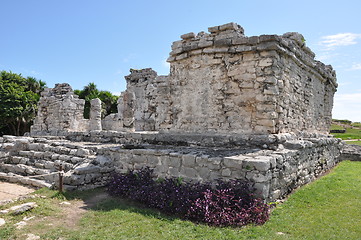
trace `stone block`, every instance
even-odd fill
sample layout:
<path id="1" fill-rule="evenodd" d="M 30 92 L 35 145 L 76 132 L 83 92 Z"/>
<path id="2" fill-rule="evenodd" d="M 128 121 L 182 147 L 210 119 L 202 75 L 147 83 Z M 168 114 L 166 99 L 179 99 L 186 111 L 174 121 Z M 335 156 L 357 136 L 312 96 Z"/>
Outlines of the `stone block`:
<path id="1" fill-rule="evenodd" d="M 164 165 L 159 165 L 154 168 L 155 173 L 159 175 L 160 176 L 164 176 L 164 173 L 165 175 L 168 171 L 168 166 Z"/>
<path id="2" fill-rule="evenodd" d="M 230 46 L 232 45 L 232 40 L 230 39 L 219 39 L 214 41 L 214 45 L 215 47 Z"/>
<path id="3" fill-rule="evenodd" d="M 84 157 L 88 155 L 90 155 L 90 151 L 87 149 L 83 148 L 79 148 L 76 153 L 77 156 L 80 157 Z"/>
<path id="4" fill-rule="evenodd" d="M 209 179 L 210 181 L 214 181 L 222 178 L 221 173 L 218 171 L 211 171 L 209 175 Z"/>
<path id="5" fill-rule="evenodd" d="M 161 157 L 159 156 L 152 155 L 148 155 L 147 158 L 148 162 L 147 163 L 148 166 L 153 167 L 154 167 L 161 164 Z"/>
<path id="6" fill-rule="evenodd" d="M 242 164 L 243 169 L 251 170 L 253 169 L 257 170 L 261 172 L 265 172 L 269 170 L 271 166 L 270 161 L 271 158 L 269 157 L 263 156 L 259 156 L 256 158 L 251 158 L 243 160 L 243 166 Z"/>
<path id="7" fill-rule="evenodd" d="M 213 41 L 201 40 L 200 40 L 198 44 L 199 47 L 202 48 L 209 47 L 213 45 Z"/>
<path id="8" fill-rule="evenodd" d="M 20 151 L 17 153 L 21 156 L 26 157 L 32 157 L 34 152 L 32 151 Z"/>
<path id="9" fill-rule="evenodd" d="M 211 171 L 211 170 L 205 167 L 201 167 L 197 168 L 197 171 L 199 175 L 202 180 L 207 181 L 209 178 Z"/>
<path id="10" fill-rule="evenodd" d="M 182 158 L 182 166 L 187 167 L 194 167 L 195 165 L 196 159 L 196 155 L 186 154 L 187 155 L 183 155 Z"/>
<path id="11" fill-rule="evenodd" d="M 195 178 L 199 177 L 198 173 L 197 172 L 194 168 L 184 167 L 182 167 L 180 171 L 180 174 L 185 177 L 188 178 Z"/>
<path id="12" fill-rule="evenodd" d="M 28 147 L 29 150 L 33 150 L 36 151 L 41 149 L 41 144 L 37 143 L 30 143 Z"/>
<path id="13" fill-rule="evenodd" d="M 251 171 L 246 173 L 246 177 L 249 181 L 259 183 L 267 182 L 267 181 L 271 180 L 272 176 L 273 175 L 269 172 L 266 173 L 252 172 Z"/>
<path id="14" fill-rule="evenodd" d="M 191 39 L 196 37 L 194 36 L 196 36 L 194 32 L 192 32 L 185 34 L 181 35 L 181 38 L 184 40 L 186 40 Z"/>
<path id="15" fill-rule="evenodd" d="M 100 168 L 101 167 L 90 164 L 85 163 L 83 164 L 82 164 L 74 169 L 74 173 L 80 175 L 88 174 L 92 173 L 96 173 L 100 172 Z"/>
<path id="16" fill-rule="evenodd" d="M 179 175 L 180 173 L 178 168 L 176 167 L 169 167 L 168 170 L 168 174 L 171 176 L 175 177 L 179 177 Z"/>
<path id="17" fill-rule="evenodd" d="M 240 29 L 243 33 L 243 28 L 242 28 L 235 23 L 233 22 L 225 24 L 219 26 L 219 31 L 234 30 L 238 30 Z"/>
<path id="18" fill-rule="evenodd" d="M 182 161 L 181 157 L 175 156 L 169 156 L 169 166 L 176 167 L 180 167 L 181 165 L 181 161 Z"/>
<path id="19" fill-rule="evenodd" d="M 225 157 L 223 160 L 224 166 L 228 168 L 238 169 L 242 169 L 242 166 L 244 158 L 240 157 Z"/>
<path id="20" fill-rule="evenodd" d="M 133 160 L 131 161 L 135 163 L 139 163 L 146 164 L 148 162 L 147 155 L 140 155 L 136 154 L 138 155 L 133 155 Z"/>
<path id="21" fill-rule="evenodd" d="M 216 33 L 220 31 L 219 28 L 219 26 L 215 26 L 213 27 L 209 27 L 208 30 L 210 33 Z"/>
<path id="22" fill-rule="evenodd" d="M 256 183 L 254 184 L 255 192 L 256 196 L 258 196 L 264 199 L 268 199 L 270 195 L 270 187 L 269 183 Z"/>
<path id="23" fill-rule="evenodd" d="M 105 156 L 101 155 L 97 155 L 95 161 L 93 162 L 100 166 L 103 166 L 110 165 L 112 162 L 113 161 L 109 158 Z M 74 158 L 74 156 L 72 159 L 73 162 Z"/>
<path id="24" fill-rule="evenodd" d="M 232 172 L 230 169 L 226 168 L 224 169 L 222 169 L 221 173 L 222 177 L 230 177 Z"/>

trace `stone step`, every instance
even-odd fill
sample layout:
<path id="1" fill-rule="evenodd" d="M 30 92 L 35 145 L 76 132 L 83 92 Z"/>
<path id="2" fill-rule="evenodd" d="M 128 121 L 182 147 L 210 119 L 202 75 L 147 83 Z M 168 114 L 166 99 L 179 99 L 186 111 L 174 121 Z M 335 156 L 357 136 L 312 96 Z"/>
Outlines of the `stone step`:
<path id="1" fill-rule="evenodd" d="M 27 176 L 32 175 L 42 175 L 51 173 L 52 171 L 48 169 L 41 169 L 33 167 L 28 165 L 20 164 L 8 164 L 4 163 L 6 164 L 0 164 L 0 169 L 4 172 L 10 172 L 15 173 L 21 175 Z"/>
<path id="2" fill-rule="evenodd" d="M 52 188 L 53 186 L 53 184 L 51 184 L 43 180 L 35 179 L 11 173 L 6 173 L 0 172 L 0 179 L 6 180 L 6 181 L 14 183 L 20 183 L 26 185 L 28 185 L 40 188 L 46 187 L 47 188 Z"/>
<path id="3" fill-rule="evenodd" d="M 19 164 L 17 163 L 35 165 L 31 163 L 34 163 L 40 161 L 46 161 L 55 163 L 56 162 L 58 166 L 61 161 L 64 165 L 69 165 L 69 167 L 71 167 L 70 165 L 74 164 L 78 164 L 84 162 L 91 161 L 97 158 L 95 157 L 97 156 L 92 155 L 85 158 L 81 157 L 74 156 L 68 155 L 62 155 L 54 153 L 55 154 L 49 153 L 51 154 L 47 153 L 28 151 L 22 151 L 18 153 L 22 156 L 9 156 L 7 161 L 6 159 L 5 163 L 10 163 Z"/>
<path id="4" fill-rule="evenodd" d="M 52 182 L 57 181 L 58 178 L 57 169 L 42 169 L 27 165 L 21 164 L 15 164 L 17 165 L 11 164 L 0 164 L 0 170 L 5 173 L 13 173 L 17 175 L 25 176 L 30 177 L 35 177 L 38 179 L 44 180 L 48 182 Z"/>
<path id="5" fill-rule="evenodd" d="M 29 166 L 32 166 L 36 168 L 43 169 L 48 169 L 53 171 L 57 171 L 60 167 L 60 165 L 62 165 L 64 170 L 67 171 L 75 167 L 73 163 L 69 163 L 59 160 L 50 161 L 41 159 L 32 159 L 15 156 L 12 156 L 5 161 L 3 162 L 6 164 L 21 164 Z M 77 162 L 76 162 L 75 164 L 81 164 Z"/>

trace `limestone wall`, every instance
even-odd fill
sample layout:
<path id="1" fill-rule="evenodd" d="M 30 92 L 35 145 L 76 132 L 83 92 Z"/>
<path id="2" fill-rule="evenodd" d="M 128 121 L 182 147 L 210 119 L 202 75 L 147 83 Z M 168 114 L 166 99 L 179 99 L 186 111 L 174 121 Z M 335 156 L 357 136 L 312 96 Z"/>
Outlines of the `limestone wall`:
<path id="1" fill-rule="evenodd" d="M 238 178 L 249 182 L 255 189 L 259 196 L 269 201 L 273 201 L 284 197 L 294 189 L 311 181 L 321 174 L 335 165 L 339 160 L 340 150 L 343 146 L 340 139 L 323 136 L 310 136 L 301 140 L 296 135 L 288 134 L 279 134 L 272 137 L 273 147 L 269 148 L 267 144 L 259 145 L 261 141 L 248 139 L 248 146 L 240 146 L 227 144 L 214 147 L 190 146 L 164 145 L 155 145 L 144 142 L 136 144 L 130 138 L 122 144 L 106 144 L 90 142 L 77 142 L 60 139 L 29 138 L 6 136 L 0 139 L 0 178 L 14 181 L 18 180 L 27 184 L 45 185 L 40 181 L 32 181 L 26 176 L 43 175 L 42 181 L 49 185 L 57 183 L 57 175 L 46 175 L 58 170 L 60 165 L 64 166 L 65 174 L 64 182 L 67 189 L 86 189 L 103 186 L 113 171 L 124 172 L 130 169 L 139 169 L 146 166 L 151 167 L 159 177 L 181 177 L 187 181 L 214 181 L 219 178 L 225 180 Z"/>
<path id="2" fill-rule="evenodd" d="M 161 129 L 165 125 L 169 123 L 169 117 L 168 115 L 170 103 L 168 76 L 158 76 L 156 72 L 150 68 L 137 70 L 131 69 L 131 74 L 125 77 L 127 81 L 127 88 L 126 93 L 135 96 L 132 100 L 134 103 L 133 109 L 134 113 L 134 122 L 133 126 L 135 131 L 152 131 Z"/>
<path id="3" fill-rule="evenodd" d="M 93 130 L 101 130 L 101 103 L 99 99 L 93 99 L 91 103 L 90 115 L 90 119 L 85 119 L 83 118 L 85 100 L 79 98 L 73 91 L 70 85 L 66 83 L 61 84 L 56 84 L 54 88 L 47 88 L 41 93 L 41 97 L 38 104 L 38 112 L 33 124 L 31 127 L 31 135 L 60 135 L 64 132 L 80 131 L 83 132 Z"/>
<path id="4" fill-rule="evenodd" d="M 169 59 L 171 66 L 171 72 L 169 77 L 171 92 L 172 125 L 169 129 L 173 131 L 200 132 L 227 132 L 264 134 L 269 133 L 308 131 L 317 131 L 326 133 L 330 124 L 334 93 L 337 87 L 335 73 L 331 67 L 314 60 L 314 55 L 310 49 L 305 46 L 302 35 L 295 33 L 287 33 L 281 36 L 273 35 L 265 35 L 250 37 L 244 37 L 243 28 L 236 24 L 232 23 L 209 28 L 209 34 L 202 32 L 196 35 L 192 33 L 182 35 L 182 40 L 173 43 Z"/>
<path id="5" fill-rule="evenodd" d="M 73 92 L 71 86 L 65 83 L 63 84 L 56 84 L 54 88 L 49 88 L 41 93 L 41 97 L 39 103 L 39 107 L 37 116 L 31 129 L 32 132 L 47 132 L 56 135 L 58 131 L 70 131 L 74 130 L 85 131 L 87 122 L 83 117 L 84 106 L 85 102 L 83 99 L 79 99 Z"/>
<path id="6" fill-rule="evenodd" d="M 122 148 L 100 149 L 98 153 L 112 160 L 117 171 L 123 172 L 129 169 L 139 169 L 145 166 L 148 166 L 154 169 L 156 174 L 161 177 L 181 177 L 187 181 L 214 181 L 217 179 L 229 180 L 230 179 L 242 179 L 250 183 L 255 189 L 257 195 L 269 201 L 273 201 L 284 197 L 296 188 L 310 182 L 325 171 L 334 167 L 339 160 L 341 144 L 339 139 L 327 138 L 312 138 L 300 140 L 290 138 L 283 140 L 284 147 L 276 150 L 269 150 L 256 147 L 252 147 L 240 149 L 219 149 L 213 152 L 211 149 L 191 148 L 174 147 L 170 148 L 149 146 L 142 149 L 126 149 Z"/>
<path id="7" fill-rule="evenodd" d="M 334 94 L 337 87 L 335 72 L 332 68 L 314 59 L 315 55 L 306 45 L 302 35 L 297 33 L 286 33 L 281 36 L 275 35 L 245 36 L 243 28 L 233 23 L 208 28 L 209 33 L 201 32 L 197 34 L 189 33 L 181 36 L 182 40 L 174 42 L 168 60 L 170 64 L 170 76 L 158 76 L 156 72 L 149 68 L 139 70 L 131 69 L 131 74 L 126 76 L 127 88 L 118 101 L 118 113 L 109 116 L 101 122 L 92 122 L 92 127 L 87 126 L 87 120 L 82 119 L 83 102 L 73 95 L 69 85 L 59 84 L 53 90 L 44 92 L 38 116 L 33 127 L 34 131 L 86 131 L 90 129 L 99 130 L 130 131 L 154 131 L 184 133 L 208 133 L 263 134 L 311 132 L 327 133 L 330 125 Z"/>

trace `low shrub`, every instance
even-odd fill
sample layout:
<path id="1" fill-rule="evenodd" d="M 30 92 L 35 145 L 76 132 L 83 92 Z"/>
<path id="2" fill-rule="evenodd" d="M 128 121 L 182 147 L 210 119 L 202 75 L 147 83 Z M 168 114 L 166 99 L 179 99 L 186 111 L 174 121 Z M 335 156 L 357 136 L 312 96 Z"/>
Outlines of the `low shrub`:
<path id="1" fill-rule="evenodd" d="M 265 223 L 269 217 L 269 210 L 268 205 L 264 204 L 262 200 L 254 198 L 253 194 L 251 194 L 248 185 L 238 180 L 233 180 L 226 182 L 218 181 L 216 186 L 213 188 L 206 189 L 206 192 L 202 192 L 201 196 L 194 201 L 190 209 L 189 214 L 190 219 L 191 219 L 217 226 L 242 226 L 253 223 L 259 225 Z"/>
<path id="2" fill-rule="evenodd" d="M 259 225 L 265 223 L 269 217 L 269 207 L 261 200 L 254 197 L 251 190 L 247 184 L 239 180 L 232 180 L 227 182 L 219 181 L 212 185 L 209 183 L 191 183 L 183 182 L 181 178 L 176 178 L 156 179 L 151 168 L 145 167 L 138 171 L 130 170 L 126 173 L 120 174 L 115 174 L 109 183 L 107 189 L 110 195 L 126 198 L 144 204 L 149 207 L 157 209 L 165 213 L 176 215 L 183 218 L 198 222 L 202 222 L 216 226 L 242 226 L 248 224 L 255 224 Z"/>

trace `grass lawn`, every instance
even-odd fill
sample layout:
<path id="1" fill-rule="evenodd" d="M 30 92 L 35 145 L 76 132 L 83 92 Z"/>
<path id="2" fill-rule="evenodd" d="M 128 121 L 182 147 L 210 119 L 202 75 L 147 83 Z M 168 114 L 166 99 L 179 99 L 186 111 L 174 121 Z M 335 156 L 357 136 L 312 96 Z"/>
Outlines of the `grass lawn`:
<path id="1" fill-rule="evenodd" d="M 361 129 L 355 129 L 347 128 L 345 133 L 331 133 L 334 137 L 344 139 L 342 140 L 353 139 L 361 139 Z"/>
<path id="2" fill-rule="evenodd" d="M 346 141 L 345 140 L 346 144 L 355 145 L 360 145 L 361 147 L 361 141 Z"/>
<path id="3" fill-rule="evenodd" d="M 49 196 L 45 198 L 37 198 L 30 200 L 38 202 L 39 207 L 25 215 L 30 216 L 35 216 L 34 220 L 30 220 L 28 225 L 21 229 L 15 229 L 12 224 L 20 220 L 25 216 L 12 216 L 8 215 L 0 216 L 11 222 L 0 228 L 0 239 L 26 239 L 25 234 L 32 233 L 39 236 L 43 239 L 126 239 L 176 239 L 361 239 L 361 162 L 343 161 L 327 175 L 312 183 L 303 187 L 290 196 L 286 202 L 277 206 L 272 212 L 270 220 L 262 226 L 250 226 L 243 228 L 217 228 L 182 220 L 164 215 L 156 211 L 143 208 L 136 204 L 119 199 L 111 198 L 104 199 L 97 204 L 92 206 L 90 210 L 84 211 L 78 214 L 65 209 L 74 208 L 80 199 L 86 200 L 100 194 L 99 190 L 73 194 L 65 194 L 65 198 L 71 205 L 59 205 L 60 202 L 64 201 L 64 197 L 55 196 L 55 192 L 48 190 L 42 190 L 37 194 Z M 67 222 L 70 214 L 70 220 L 78 217 L 80 221 L 73 221 Z"/>
<path id="4" fill-rule="evenodd" d="M 345 128 L 341 126 L 336 124 L 331 124 L 330 130 L 342 130 Z"/>
<path id="5" fill-rule="evenodd" d="M 357 127 L 361 128 L 361 122 L 355 122 L 351 124 L 353 127 Z"/>

